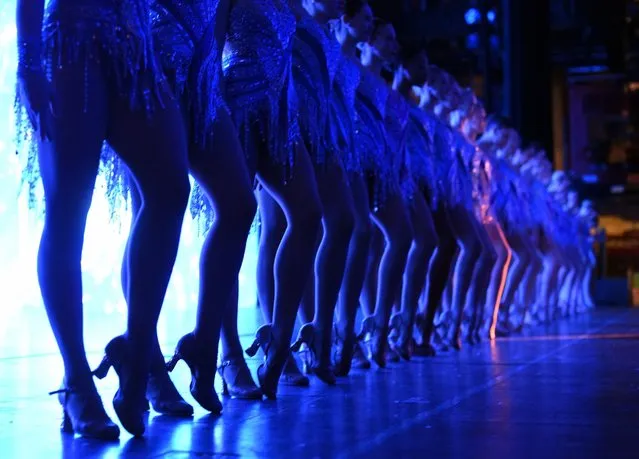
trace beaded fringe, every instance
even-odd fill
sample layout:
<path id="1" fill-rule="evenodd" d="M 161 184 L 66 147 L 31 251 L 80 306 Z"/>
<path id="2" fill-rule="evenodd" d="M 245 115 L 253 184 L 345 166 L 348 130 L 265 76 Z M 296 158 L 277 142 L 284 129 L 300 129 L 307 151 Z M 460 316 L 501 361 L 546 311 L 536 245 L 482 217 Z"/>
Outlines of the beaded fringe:
<path id="1" fill-rule="evenodd" d="M 133 110 L 143 110 L 150 113 L 161 100 L 159 88 L 164 78 L 154 59 L 148 31 L 142 27 L 148 24 L 148 18 L 138 18 L 140 28 L 135 35 L 118 23 L 119 17 L 112 9 L 100 7 L 84 11 L 82 17 L 77 17 L 77 13 L 69 13 L 70 17 L 63 16 L 54 3 L 48 9 L 43 30 L 43 63 L 48 79 L 52 78 L 54 69 L 61 66 L 83 62 L 85 70 L 83 93 L 85 109 L 88 110 L 90 90 L 89 62 L 105 63 L 106 76 L 119 95 L 126 98 Z M 27 189 L 29 205 L 34 210 L 42 207 L 35 194 L 41 180 L 37 158 L 38 144 L 36 135 L 30 122 L 24 105 L 17 92 L 15 107 L 17 153 L 27 157 L 22 175 L 22 186 Z M 102 153 L 101 173 L 105 174 L 107 197 L 112 210 L 111 218 L 116 220 L 115 209 L 120 208 L 120 198 L 129 195 L 126 177 L 121 174 L 123 168 L 105 142 Z M 140 14 L 147 10 L 140 6 Z"/>

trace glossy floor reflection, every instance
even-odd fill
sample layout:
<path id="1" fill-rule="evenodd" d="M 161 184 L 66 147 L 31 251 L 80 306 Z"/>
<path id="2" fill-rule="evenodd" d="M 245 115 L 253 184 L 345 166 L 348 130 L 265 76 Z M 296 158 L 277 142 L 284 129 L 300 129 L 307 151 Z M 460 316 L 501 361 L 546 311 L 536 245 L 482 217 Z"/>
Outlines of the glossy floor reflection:
<path id="1" fill-rule="evenodd" d="M 0 348 L 0 436 L 2 458 L 167 457 L 171 458 L 218 457 L 348 458 L 358 457 L 401 458 L 635 458 L 639 453 L 639 310 L 606 310 L 530 332 L 530 336 L 504 340 L 429 359 L 418 359 L 383 370 L 359 372 L 331 389 L 314 380 L 310 389 L 282 389 L 279 401 L 258 403 L 224 400 L 224 416 L 212 419 L 199 409 L 194 419 L 186 421 L 150 415 L 148 433 L 144 440 L 132 440 L 126 433 L 118 444 L 105 444 L 61 435 L 57 429 L 60 414 L 56 399 L 45 394 L 56 387 L 61 375 L 58 357 L 19 340 L 36 341 L 37 332 L 32 328 L 27 336 L 15 333 L 10 345 Z M 98 386 L 111 415 L 110 401 L 117 384 L 112 374 Z M 181 390 L 188 395 L 188 371 L 181 363 L 174 376 Z M 98 361 L 101 355 L 92 353 L 91 361 Z M 183 330 L 176 330 L 172 337 L 178 337 Z"/>

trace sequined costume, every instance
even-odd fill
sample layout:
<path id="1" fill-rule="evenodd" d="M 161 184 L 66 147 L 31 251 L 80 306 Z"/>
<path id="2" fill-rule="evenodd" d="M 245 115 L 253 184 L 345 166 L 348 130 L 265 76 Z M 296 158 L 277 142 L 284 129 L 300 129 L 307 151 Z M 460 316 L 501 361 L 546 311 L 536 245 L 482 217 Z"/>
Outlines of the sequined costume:
<path id="1" fill-rule="evenodd" d="M 406 141 L 407 129 L 409 121 L 410 105 L 402 95 L 397 91 L 392 90 L 388 95 L 384 119 L 384 123 L 387 136 L 387 152 L 380 167 L 390 171 L 391 177 L 398 182 L 402 193 L 405 199 L 411 199 L 415 189 L 415 185 L 410 170 L 410 162 L 406 147 Z"/>
<path id="2" fill-rule="evenodd" d="M 340 60 L 340 45 L 327 27 L 322 26 L 310 16 L 304 15 L 298 22 L 293 42 L 293 80 L 298 101 L 296 108 L 298 112 L 298 120 L 301 133 L 314 164 L 319 165 L 323 164 L 327 161 L 328 143 L 330 139 L 328 124 L 329 103 L 333 82 Z"/>
<path id="3" fill-rule="evenodd" d="M 357 115 L 355 134 L 356 151 L 361 161 L 363 172 L 374 182 L 371 197 L 374 207 L 382 205 L 387 194 L 400 192 L 400 189 L 392 189 L 392 170 L 383 168 L 387 147 L 387 140 L 384 125 L 384 119 L 386 108 L 386 103 L 390 89 L 380 78 L 368 71 L 362 71 L 355 104 Z"/>
<path id="4" fill-rule="evenodd" d="M 155 45 L 160 62 L 174 93 L 180 102 L 191 142 L 205 148 L 213 131 L 216 115 L 219 109 L 227 109 L 219 89 L 222 75 L 221 60 L 221 46 L 215 41 L 215 16 L 218 2 L 211 0 L 153 0 L 151 7 L 151 22 Z M 208 199 L 196 183 L 192 190 L 190 204 L 191 215 L 197 222 L 199 232 L 204 233 L 209 229 L 213 218 L 213 210 Z M 212 152 L 212 154 L 222 154 L 225 152 Z"/>
<path id="5" fill-rule="evenodd" d="M 329 143 L 328 148 L 333 150 L 336 155 L 340 156 L 345 169 L 350 172 L 361 173 L 362 165 L 360 158 L 356 151 L 355 136 L 355 129 L 357 114 L 355 107 L 356 92 L 359 85 L 361 72 L 359 64 L 349 57 L 340 54 L 338 66 L 329 103 Z"/>
<path id="6" fill-rule="evenodd" d="M 530 193 L 531 200 L 530 205 L 531 211 L 532 223 L 536 228 L 536 234 L 543 236 L 543 232 L 551 231 L 547 234 L 552 234 L 552 217 L 553 218 L 551 206 L 549 205 L 550 199 L 548 192 L 545 186 L 531 174 L 527 171 L 522 171 L 522 176 Z"/>
<path id="7" fill-rule="evenodd" d="M 165 78 L 154 56 L 149 20 L 149 8 L 147 0 L 50 0 L 46 9 L 43 24 L 43 43 L 42 56 L 47 76 L 51 79 L 53 69 L 77 62 L 83 62 L 86 69 L 90 60 L 99 63 L 112 95 L 128 100 L 132 109 L 150 111 L 160 102 L 158 89 Z M 16 108 L 16 120 L 18 124 L 18 152 L 28 154 L 23 179 L 32 197 L 40 178 L 35 143 L 31 125 L 26 115 L 26 110 L 17 99 Z M 102 168 L 107 177 L 107 194 L 110 199 L 116 199 L 126 187 L 121 169 L 121 164 L 105 149 Z M 92 86 L 86 71 L 84 88 L 78 88 L 87 105 Z M 37 204 L 30 199 L 32 206 Z"/>
<path id="8" fill-rule="evenodd" d="M 203 144 L 211 134 L 218 108 L 226 106 L 219 90 L 221 77 L 221 50 L 215 39 L 215 17 L 217 1 L 211 0 L 153 0 L 151 8 L 151 23 L 155 46 L 162 68 L 182 106 L 186 116 L 192 141 Z"/>
<path id="9" fill-rule="evenodd" d="M 422 110 L 417 107 L 413 106 L 410 111 L 410 119 L 407 127 L 406 140 L 406 145 L 407 151 L 410 161 L 411 173 L 416 186 L 421 190 L 428 195 L 431 206 L 437 206 L 440 201 L 442 188 L 438 169 L 437 156 L 435 141 L 435 119 Z"/>
<path id="10" fill-rule="evenodd" d="M 530 193 L 521 177 L 505 160 L 492 156 L 490 158 L 490 167 L 491 183 L 493 188 L 491 204 L 494 210 L 495 215 L 499 221 L 503 229 L 507 232 L 527 230 L 534 226 L 531 213 L 531 204 Z"/>
<path id="11" fill-rule="evenodd" d="M 446 151 L 446 155 L 449 159 L 448 175 L 445 180 L 446 184 L 446 190 L 445 194 L 449 205 L 454 207 L 461 206 L 470 211 L 474 211 L 475 206 L 474 197 L 475 191 L 472 172 L 472 160 L 475 150 L 458 131 L 456 131 L 442 123 L 439 132 L 442 138 L 445 142 L 442 146 Z"/>
<path id="12" fill-rule="evenodd" d="M 495 189 L 492 182 L 492 166 L 489 160 L 477 146 L 468 144 L 468 148 L 464 148 L 464 154 L 468 154 L 470 158 L 464 158 L 471 163 L 471 172 L 473 188 L 473 197 L 475 213 L 478 220 L 483 223 L 490 223 L 494 221 L 494 209 L 492 206 Z"/>
<path id="13" fill-rule="evenodd" d="M 294 143 L 299 139 L 299 130 L 294 114 L 296 110 L 288 105 L 297 103 L 293 87 L 290 83 L 291 77 L 292 38 L 296 28 L 296 19 L 285 0 L 244 0 L 233 5 L 230 14 L 226 42 L 222 59 L 227 101 L 246 153 L 254 151 L 248 144 L 256 139 L 252 138 L 254 125 L 258 127 L 272 160 L 289 167 L 294 161 Z"/>
<path id="14" fill-rule="evenodd" d="M 564 234 L 562 218 L 562 210 L 560 205 L 554 197 L 542 183 L 537 182 L 537 191 L 543 200 L 544 212 L 544 218 L 540 223 L 544 240 L 550 243 L 550 247 L 564 247 L 566 242 Z"/>

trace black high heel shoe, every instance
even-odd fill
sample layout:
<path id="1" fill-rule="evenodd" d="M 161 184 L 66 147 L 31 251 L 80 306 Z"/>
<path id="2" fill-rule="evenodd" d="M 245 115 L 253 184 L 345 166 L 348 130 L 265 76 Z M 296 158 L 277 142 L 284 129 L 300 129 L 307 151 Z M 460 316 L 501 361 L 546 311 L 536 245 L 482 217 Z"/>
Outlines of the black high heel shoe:
<path id="1" fill-rule="evenodd" d="M 153 359 L 147 387 L 146 396 L 154 410 L 158 413 L 169 416 L 180 417 L 191 417 L 194 412 L 193 407 L 184 400 L 169 377 L 164 358 L 158 348 Z"/>
<path id="2" fill-rule="evenodd" d="M 236 399 L 251 400 L 262 400 L 262 392 L 254 383 L 249 370 L 243 358 L 237 358 L 224 361 L 217 369 L 218 373 L 222 380 L 223 386 L 223 394 Z"/>
<path id="3" fill-rule="evenodd" d="M 351 369 L 366 370 L 371 369 L 371 364 L 365 355 L 361 345 L 356 339 L 356 344 L 354 348 L 353 357 L 351 365 Z"/>
<path id="4" fill-rule="evenodd" d="M 264 356 L 264 362 L 258 367 L 257 374 L 259 384 L 263 394 L 270 400 L 275 400 L 279 381 L 282 371 L 281 371 L 286 361 L 290 354 L 287 347 L 285 352 L 282 352 L 281 362 L 275 361 L 275 356 L 270 356 L 278 351 L 274 345 L 274 340 L 271 323 L 262 326 L 257 330 L 255 339 L 250 347 L 245 351 L 248 356 L 253 357 L 257 354 L 258 350 L 262 349 Z"/>
<path id="5" fill-rule="evenodd" d="M 104 379 L 112 366 L 117 374 L 120 382 L 120 386 L 113 399 L 113 405 L 116 413 L 123 427 L 134 436 L 142 436 L 145 431 L 144 414 L 147 410 L 148 405 L 145 394 L 148 376 L 148 372 L 129 358 L 130 352 L 127 339 L 123 336 L 118 336 L 109 342 L 105 349 L 105 355 L 101 363 L 93 373 L 98 379 Z"/>
<path id="6" fill-rule="evenodd" d="M 338 324 L 334 323 L 333 330 L 333 356 L 334 374 L 338 377 L 346 377 L 350 372 L 355 354 L 355 349 L 357 345 L 356 337 L 353 331 L 346 334 L 346 337 L 342 337 L 339 330 Z"/>
<path id="7" fill-rule="evenodd" d="M 336 376 L 328 364 L 320 364 L 318 357 L 321 350 L 319 348 L 321 344 L 318 338 L 318 331 L 313 324 L 309 323 L 302 326 L 299 331 L 297 339 L 290 348 L 292 352 L 299 352 L 309 373 L 316 375 L 320 380 L 329 385 L 336 385 Z M 306 350 L 301 352 L 302 344 L 306 344 Z"/>
<path id="8" fill-rule="evenodd" d="M 415 329 L 413 334 L 414 338 L 412 343 L 413 355 L 424 357 L 433 357 L 437 354 L 435 349 L 430 342 L 433 333 L 426 333 L 424 329 L 428 326 L 425 315 L 421 314 L 417 314 L 415 318 Z M 418 342 L 422 344 L 417 344 Z"/>
<path id="9" fill-rule="evenodd" d="M 383 334 L 377 325 L 373 316 L 368 316 L 362 321 L 360 333 L 358 334 L 357 339 L 365 344 L 367 351 L 367 358 L 374 361 L 380 368 L 386 368 L 386 351 L 387 343 L 384 342 L 387 340 L 383 338 Z"/>
<path id="10" fill-rule="evenodd" d="M 281 375 L 279 384 L 284 385 L 295 387 L 310 387 L 310 381 L 308 377 L 301 372 L 295 359 L 291 351 L 286 361 L 282 375 Z"/>
<path id="11" fill-rule="evenodd" d="M 396 313 L 391 317 L 389 327 L 390 331 L 389 336 L 389 345 L 394 352 L 403 359 L 407 361 L 411 359 L 413 353 L 412 344 L 412 338 L 408 329 L 408 326 L 401 313 Z"/>
<path id="12" fill-rule="evenodd" d="M 113 423 L 106 413 L 99 395 L 95 389 L 79 390 L 72 387 L 68 386 L 63 383 L 62 388 L 49 393 L 49 395 L 58 395 L 58 399 L 63 409 L 63 419 L 61 427 L 61 432 L 72 434 L 77 434 L 83 437 L 108 441 L 114 441 L 118 440 L 120 433 L 119 427 Z"/>
<path id="13" fill-rule="evenodd" d="M 190 391 L 193 397 L 203 408 L 212 413 L 218 415 L 222 413 L 223 407 L 215 391 L 214 384 L 214 380 L 216 371 L 215 356 L 208 358 L 200 350 L 197 345 L 194 334 L 190 333 L 182 337 L 179 341 L 173 356 L 167 363 L 166 367 L 169 373 L 173 371 L 177 363 L 181 360 L 185 362 L 190 369 L 191 375 Z"/>

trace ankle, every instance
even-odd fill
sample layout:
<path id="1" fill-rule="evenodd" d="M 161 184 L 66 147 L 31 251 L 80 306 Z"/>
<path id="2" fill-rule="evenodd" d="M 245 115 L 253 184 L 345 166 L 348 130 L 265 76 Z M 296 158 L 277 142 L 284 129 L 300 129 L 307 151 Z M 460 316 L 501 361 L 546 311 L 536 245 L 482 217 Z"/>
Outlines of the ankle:
<path id="1" fill-rule="evenodd" d="M 94 389 L 95 387 L 92 371 L 87 362 L 85 365 L 76 366 L 65 369 L 64 383 L 67 387 L 81 390 L 86 389 Z"/>
<path id="2" fill-rule="evenodd" d="M 246 362 L 242 353 L 237 351 L 234 351 L 230 352 L 223 352 L 220 357 L 220 361 L 222 364 L 226 362 L 229 362 L 233 364 L 245 364 Z"/>
<path id="3" fill-rule="evenodd" d="M 77 392 L 85 392 L 89 393 L 94 392 L 97 394 L 97 389 L 94 382 L 93 377 L 90 371 L 80 374 L 76 373 L 65 377 L 63 383 L 63 389 L 71 389 Z"/>

